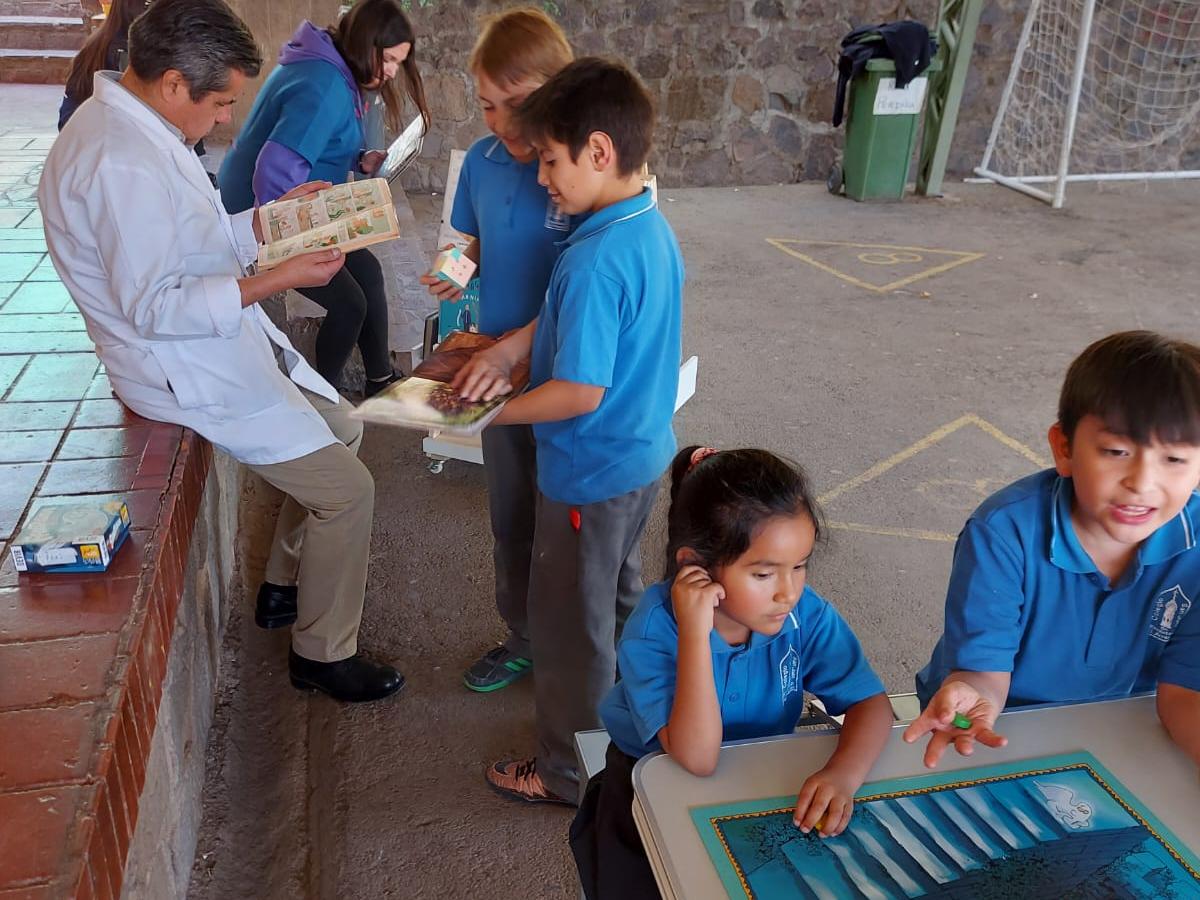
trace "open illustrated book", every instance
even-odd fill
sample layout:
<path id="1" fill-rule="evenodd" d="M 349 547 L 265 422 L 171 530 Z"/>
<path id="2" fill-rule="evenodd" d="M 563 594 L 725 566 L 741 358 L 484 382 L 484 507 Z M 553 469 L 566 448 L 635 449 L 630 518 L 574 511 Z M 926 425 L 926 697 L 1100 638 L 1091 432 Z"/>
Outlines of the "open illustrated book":
<path id="1" fill-rule="evenodd" d="M 385 159 L 375 174 L 391 183 L 403 173 L 416 158 L 421 149 L 425 132 L 425 124 L 422 115 L 417 115 L 404 129 L 387 150 Z"/>
<path id="2" fill-rule="evenodd" d="M 265 271 L 294 255 L 335 247 L 344 253 L 398 237 L 400 230 L 388 183 L 384 178 L 374 178 L 341 184 L 304 197 L 265 204 L 257 210 L 265 242 L 259 249 L 258 268 Z"/>
<path id="3" fill-rule="evenodd" d="M 483 334 L 456 332 L 448 336 L 433 353 L 414 369 L 413 376 L 395 383 L 361 404 L 350 414 L 356 418 L 377 423 L 464 436 L 476 435 L 498 414 L 505 401 L 521 391 L 528 383 L 529 373 L 528 360 L 517 365 L 511 375 L 513 391 L 488 401 L 466 401 L 448 384 L 474 353 L 492 346 L 497 339 Z"/>

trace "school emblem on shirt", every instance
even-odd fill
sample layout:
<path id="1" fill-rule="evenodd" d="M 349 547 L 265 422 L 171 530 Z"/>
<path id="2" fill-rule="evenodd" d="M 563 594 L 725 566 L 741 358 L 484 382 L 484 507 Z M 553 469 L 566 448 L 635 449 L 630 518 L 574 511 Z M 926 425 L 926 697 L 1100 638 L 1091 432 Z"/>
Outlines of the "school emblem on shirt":
<path id="1" fill-rule="evenodd" d="M 785 703 L 790 695 L 801 690 L 800 679 L 800 661 L 799 656 L 795 648 L 790 648 L 779 663 L 781 691 L 781 701 Z"/>
<path id="2" fill-rule="evenodd" d="M 569 231 L 570 221 L 570 217 L 561 211 L 560 207 L 552 200 L 548 198 L 546 215 L 544 225 L 546 229 L 564 232 Z"/>
<path id="3" fill-rule="evenodd" d="M 1163 591 L 1154 602 L 1149 633 L 1151 637 L 1165 643 L 1170 639 L 1180 621 L 1190 608 L 1192 602 L 1184 593 L 1178 584 Z"/>

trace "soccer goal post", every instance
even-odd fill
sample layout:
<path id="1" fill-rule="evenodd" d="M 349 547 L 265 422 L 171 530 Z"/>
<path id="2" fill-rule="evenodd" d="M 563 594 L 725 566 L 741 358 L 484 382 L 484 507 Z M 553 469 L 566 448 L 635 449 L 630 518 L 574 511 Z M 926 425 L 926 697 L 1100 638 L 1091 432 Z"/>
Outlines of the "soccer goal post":
<path id="1" fill-rule="evenodd" d="M 1061 208 L 1069 182 L 1199 178 L 1200 174 L 1200 0 L 1031 0 L 982 162 L 975 173 Z"/>

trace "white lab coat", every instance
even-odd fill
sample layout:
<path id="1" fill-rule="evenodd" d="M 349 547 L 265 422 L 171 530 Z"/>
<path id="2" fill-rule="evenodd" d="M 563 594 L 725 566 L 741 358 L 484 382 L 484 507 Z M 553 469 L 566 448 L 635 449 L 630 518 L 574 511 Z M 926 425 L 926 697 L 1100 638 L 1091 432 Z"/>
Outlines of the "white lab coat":
<path id="1" fill-rule="evenodd" d="M 96 75 L 94 97 L 79 108 L 55 142 L 47 158 L 38 193 L 49 251 L 55 268 L 81 312 L 116 393 L 136 414 L 190 427 L 244 463 L 260 465 L 294 460 L 337 441 L 329 428 L 296 386 L 337 401 L 336 390 L 312 369 L 257 304 L 242 309 L 237 281 L 257 250 L 249 211 L 230 218 L 196 155 L 146 105 L 116 82 L 111 72 Z M 277 365 L 275 346 L 281 349 L 290 378 Z"/>

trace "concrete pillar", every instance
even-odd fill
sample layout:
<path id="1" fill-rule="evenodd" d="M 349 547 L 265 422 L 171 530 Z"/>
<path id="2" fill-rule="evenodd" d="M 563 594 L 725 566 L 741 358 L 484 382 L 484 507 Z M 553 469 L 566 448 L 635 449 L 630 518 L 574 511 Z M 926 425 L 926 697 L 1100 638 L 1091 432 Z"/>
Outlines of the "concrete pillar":
<path id="1" fill-rule="evenodd" d="M 232 123 L 214 130 L 213 141 L 228 143 L 232 141 L 254 101 L 259 86 L 275 65 L 279 50 L 302 20 L 307 19 L 322 27 L 332 24 L 337 20 L 341 5 L 340 0 L 226 0 L 250 28 L 264 53 L 264 67 L 258 78 L 250 82 L 235 107 Z"/>

